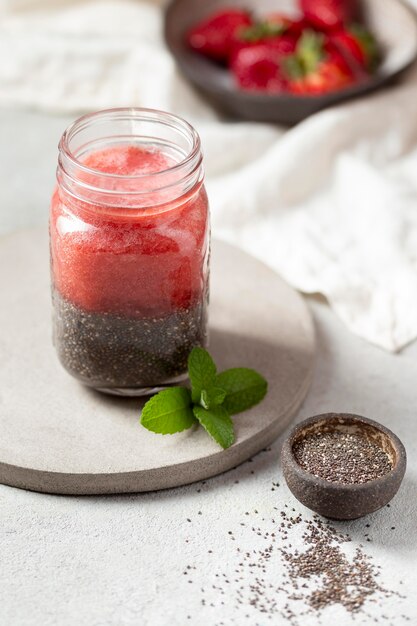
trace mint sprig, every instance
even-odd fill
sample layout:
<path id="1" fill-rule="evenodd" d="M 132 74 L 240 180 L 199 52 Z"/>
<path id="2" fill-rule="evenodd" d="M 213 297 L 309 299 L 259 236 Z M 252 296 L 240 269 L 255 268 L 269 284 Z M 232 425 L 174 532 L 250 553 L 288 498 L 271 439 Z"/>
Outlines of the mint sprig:
<path id="1" fill-rule="evenodd" d="M 232 368 L 217 375 L 217 368 L 210 354 L 202 348 L 196 347 L 191 351 L 188 361 L 188 371 L 192 390 L 184 387 L 172 387 L 158 393 L 146 403 L 142 411 L 141 424 L 150 431 L 161 434 L 171 434 L 183 431 L 199 423 L 214 440 L 224 449 L 230 447 L 235 441 L 234 427 L 231 415 L 247 410 L 260 402 L 267 392 L 267 381 L 256 371 L 246 368 Z"/>

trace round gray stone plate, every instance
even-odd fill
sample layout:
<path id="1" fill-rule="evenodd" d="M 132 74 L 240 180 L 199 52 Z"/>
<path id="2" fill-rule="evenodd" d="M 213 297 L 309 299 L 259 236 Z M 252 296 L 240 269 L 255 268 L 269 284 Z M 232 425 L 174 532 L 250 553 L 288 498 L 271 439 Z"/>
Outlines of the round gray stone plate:
<path id="1" fill-rule="evenodd" d="M 95 392 L 77 383 L 60 367 L 51 342 L 49 271 L 47 234 L 41 230 L 19 232 L 0 241 L 0 482 L 20 488 L 59 494 L 98 494 L 149 491 L 183 485 L 221 473 L 244 461 L 271 443 L 285 428 L 300 406 L 310 385 L 314 353 L 314 330 L 309 312 L 302 298 L 266 266 L 230 245 L 217 242 L 213 243 L 210 321 L 210 349 L 220 369 L 236 366 L 252 367 L 262 372 L 269 382 L 269 392 L 263 402 L 246 413 L 235 416 L 236 443 L 224 451 L 199 427 L 179 434 L 163 436 L 148 432 L 139 423 L 141 400 L 112 397 Z"/>

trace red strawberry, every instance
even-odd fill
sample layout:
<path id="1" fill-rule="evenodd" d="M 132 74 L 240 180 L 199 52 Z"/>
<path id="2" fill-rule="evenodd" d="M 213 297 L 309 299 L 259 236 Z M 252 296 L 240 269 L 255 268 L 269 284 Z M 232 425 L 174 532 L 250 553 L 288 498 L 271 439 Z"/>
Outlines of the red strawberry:
<path id="1" fill-rule="evenodd" d="M 379 53 L 377 43 L 373 35 L 364 27 L 360 25 L 351 25 L 348 29 L 339 31 L 331 35 L 331 41 L 336 48 L 344 55 L 347 60 L 355 63 L 364 69 L 372 72 L 375 68 L 378 62 Z"/>
<path id="2" fill-rule="evenodd" d="M 279 52 L 283 54 L 287 54 L 291 53 L 295 50 L 297 39 L 294 35 L 287 32 L 287 25 L 282 22 L 265 21 L 256 23 L 249 27 L 240 30 L 232 47 L 231 59 L 237 54 L 240 49 L 253 46 L 262 43 L 274 48 Z"/>
<path id="3" fill-rule="evenodd" d="M 242 89 L 252 91 L 264 91 L 268 93 L 273 93 L 282 92 L 286 87 L 286 81 L 282 73 L 281 66 L 281 61 L 282 55 L 275 49 L 266 43 L 261 43 L 239 49 L 232 59 L 231 64 L 231 69 L 236 79 L 238 84 Z"/>
<path id="4" fill-rule="evenodd" d="M 342 28 L 345 23 L 352 20 L 354 16 L 356 8 L 356 0 L 300 0 L 300 5 L 306 19 L 311 25 L 319 30 L 327 31 L 336 30 Z"/>
<path id="5" fill-rule="evenodd" d="M 332 61 L 326 61 L 321 63 L 320 67 L 314 72 L 292 82 L 289 89 L 292 93 L 300 95 L 318 95 L 342 89 L 352 84 L 352 79 L 346 73 L 341 70 L 340 66 Z"/>
<path id="6" fill-rule="evenodd" d="M 295 54 L 291 55 L 284 60 L 284 70 L 289 82 L 289 91 L 301 95 L 317 95 L 347 87 L 355 81 L 355 74 L 342 54 L 328 45 L 323 35 L 306 30 L 298 44 Z"/>
<path id="7" fill-rule="evenodd" d="M 297 44 L 297 40 L 294 36 L 289 34 L 282 35 L 284 36 L 274 38 L 265 42 L 266 44 L 275 49 L 282 55 L 287 55 L 292 53 L 295 51 Z"/>
<path id="8" fill-rule="evenodd" d="M 187 35 L 187 40 L 190 47 L 194 50 L 217 61 L 226 62 L 229 56 L 235 36 L 239 29 L 251 25 L 252 19 L 249 13 L 245 11 L 232 9 L 227 9 L 213 15 L 198 24 L 189 31 Z"/>

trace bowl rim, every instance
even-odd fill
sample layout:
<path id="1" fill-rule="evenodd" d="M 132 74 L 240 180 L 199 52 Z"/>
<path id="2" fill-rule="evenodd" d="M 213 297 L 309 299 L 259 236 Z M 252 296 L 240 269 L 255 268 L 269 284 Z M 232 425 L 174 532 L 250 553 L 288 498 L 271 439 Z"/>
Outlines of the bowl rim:
<path id="1" fill-rule="evenodd" d="M 192 54 L 201 68 L 209 68 L 209 78 L 204 85 L 197 79 L 191 76 L 190 66 L 186 59 L 186 55 L 178 54 L 168 35 L 168 26 L 171 13 L 179 3 L 185 0 L 169 0 L 164 11 L 163 33 L 165 42 L 169 51 L 189 82 L 199 89 L 216 96 L 232 98 L 239 98 L 255 104 L 276 103 L 302 103 L 309 104 L 320 103 L 320 108 L 324 108 L 358 96 L 364 95 L 381 87 L 387 83 L 396 79 L 409 70 L 417 61 L 417 35 L 416 33 L 415 49 L 412 57 L 404 64 L 392 71 L 371 75 L 368 80 L 356 83 L 348 87 L 323 94 L 299 95 L 286 92 L 275 94 L 261 92 L 240 90 L 232 84 L 226 85 L 216 78 L 218 72 L 226 71 L 210 60 L 196 53 Z M 413 21 L 417 31 L 417 8 L 404 0 L 391 0 L 402 7 Z"/>
<path id="2" fill-rule="evenodd" d="M 312 483 L 316 486 L 328 491 L 340 493 L 342 491 L 353 493 L 363 492 L 376 487 L 383 486 L 386 482 L 394 477 L 401 482 L 406 470 L 407 460 L 407 456 L 405 448 L 403 444 L 396 434 L 382 424 L 369 418 L 357 414 L 332 412 L 312 416 L 300 422 L 293 427 L 283 443 L 281 456 L 284 473 L 286 465 L 291 465 L 291 470 L 299 478 L 305 482 Z M 293 450 L 293 444 L 295 439 L 302 429 L 309 425 L 333 419 L 340 418 L 349 422 L 366 424 L 375 428 L 389 438 L 397 454 L 397 461 L 390 471 L 378 478 L 362 483 L 345 483 L 330 481 L 314 475 L 301 467 L 296 460 Z"/>

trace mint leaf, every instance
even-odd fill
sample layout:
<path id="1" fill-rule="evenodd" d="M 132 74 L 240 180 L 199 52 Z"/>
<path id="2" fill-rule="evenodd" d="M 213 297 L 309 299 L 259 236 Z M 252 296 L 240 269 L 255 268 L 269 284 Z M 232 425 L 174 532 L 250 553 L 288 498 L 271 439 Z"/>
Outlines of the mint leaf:
<path id="1" fill-rule="evenodd" d="M 193 403 L 198 404 L 201 399 L 201 394 L 203 390 L 208 388 L 213 385 L 217 370 L 213 360 L 207 351 L 199 347 L 195 347 L 191 352 L 188 359 L 188 368 L 192 389 L 192 399 Z"/>
<path id="2" fill-rule="evenodd" d="M 223 408 L 232 415 L 246 410 L 259 403 L 264 397 L 267 391 L 267 381 L 257 372 L 251 369 L 245 368 L 233 368 L 220 373 L 216 378 L 216 384 L 226 391 L 226 396 L 222 405 Z"/>
<path id="3" fill-rule="evenodd" d="M 212 407 L 209 411 L 199 406 L 194 406 L 193 409 L 194 414 L 200 423 L 208 433 L 221 447 L 225 449 L 231 446 L 235 440 L 233 422 L 230 416 L 223 406 Z"/>
<path id="4" fill-rule="evenodd" d="M 149 400 L 143 408 L 140 422 L 144 427 L 153 432 L 163 434 L 171 434 L 179 432 L 189 428 L 195 423 L 195 419 L 192 408 L 191 394 L 188 389 L 181 387 L 173 387 L 160 392 Z"/>
<path id="5" fill-rule="evenodd" d="M 203 389 L 201 393 L 200 404 L 203 408 L 208 409 L 214 406 L 217 406 L 222 404 L 226 396 L 226 391 L 225 391 L 219 387 L 212 386 L 207 389 Z"/>
<path id="6" fill-rule="evenodd" d="M 200 404 L 204 409 L 209 409 L 210 407 L 210 399 L 208 394 L 206 390 L 201 391 Z"/>

